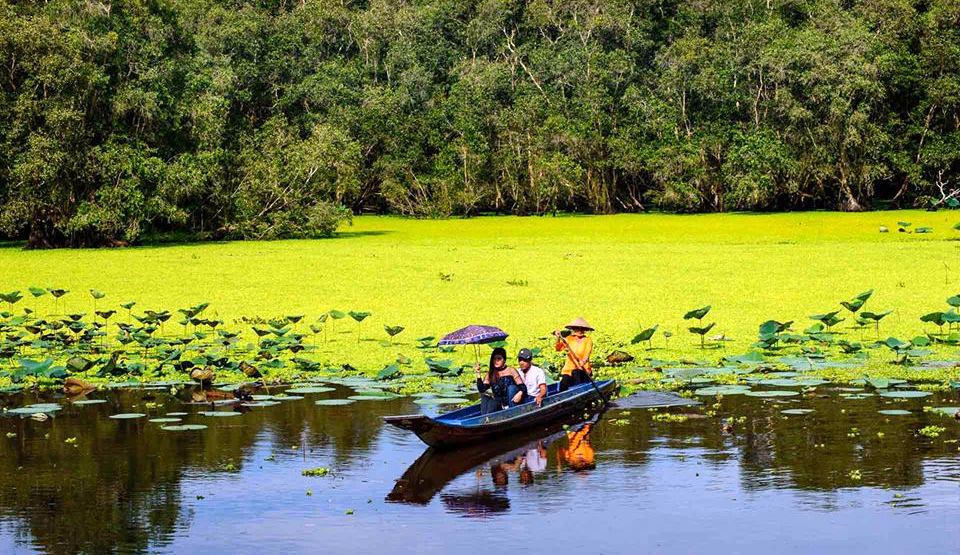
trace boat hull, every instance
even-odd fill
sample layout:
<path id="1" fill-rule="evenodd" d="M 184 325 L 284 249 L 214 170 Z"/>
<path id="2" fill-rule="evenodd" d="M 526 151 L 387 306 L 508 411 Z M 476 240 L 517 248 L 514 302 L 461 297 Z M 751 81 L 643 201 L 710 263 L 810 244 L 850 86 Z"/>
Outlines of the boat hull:
<path id="1" fill-rule="evenodd" d="M 603 397 L 608 399 L 618 387 L 614 379 L 597 382 L 596 390 L 590 383 L 579 385 L 564 392 L 557 392 L 555 384 L 550 386 L 551 390 L 539 409 L 532 402 L 486 415 L 479 415 L 479 405 L 475 405 L 433 418 L 422 414 L 384 417 L 385 422 L 413 432 L 428 445 L 441 449 L 484 442 L 553 422 L 589 408 L 599 402 L 598 390 Z"/>

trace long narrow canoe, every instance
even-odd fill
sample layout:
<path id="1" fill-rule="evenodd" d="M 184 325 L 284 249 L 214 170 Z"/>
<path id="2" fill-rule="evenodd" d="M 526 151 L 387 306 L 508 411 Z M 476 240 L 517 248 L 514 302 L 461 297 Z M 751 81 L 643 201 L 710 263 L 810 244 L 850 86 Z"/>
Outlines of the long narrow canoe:
<path id="1" fill-rule="evenodd" d="M 480 415 L 480 405 L 476 404 L 435 417 L 420 414 L 384 417 L 385 422 L 406 430 L 412 431 L 423 441 L 432 447 L 445 448 L 481 442 L 548 423 L 578 412 L 599 401 L 598 388 L 603 397 L 610 398 L 616 387 L 615 379 L 596 382 L 596 389 L 589 383 L 577 385 L 563 392 L 558 392 L 558 383 L 548 386 L 548 392 L 540 408 L 531 402 L 485 415 Z"/>

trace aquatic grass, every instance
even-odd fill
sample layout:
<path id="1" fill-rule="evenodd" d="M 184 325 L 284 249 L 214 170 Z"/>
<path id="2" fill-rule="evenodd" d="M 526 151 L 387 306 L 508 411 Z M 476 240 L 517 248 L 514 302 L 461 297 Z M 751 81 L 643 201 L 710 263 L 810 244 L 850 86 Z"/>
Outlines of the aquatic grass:
<path id="1" fill-rule="evenodd" d="M 173 346 L 164 343 L 180 338 L 187 343 L 174 348 L 184 351 L 233 339 L 238 348 L 260 349 L 250 327 L 237 337 L 221 336 L 210 330 L 237 331 L 239 318 L 272 314 L 305 315 L 303 322 L 330 315 L 328 305 L 367 306 L 375 326 L 403 320 L 409 333 L 423 336 L 489 317 L 484 307 L 513 302 L 536 306 L 540 299 L 551 298 L 550 309 L 500 314 L 496 323 L 512 332 L 507 347 L 550 346 L 538 338 L 589 305 L 600 357 L 636 334 L 638 320 L 659 322 L 665 337 L 685 324 L 677 310 L 704 301 L 723 309 L 723 335 L 734 338 L 706 361 L 713 365 L 724 354 L 748 351 L 757 325 L 773 307 L 787 319 L 834 312 L 822 299 L 856 300 L 836 293 L 837 283 L 847 292 L 874 290 L 868 301 L 899 310 L 883 318 L 884 331 L 898 337 L 913 337 L 923 330 L 918 318 L 957 293 L 958 284 L 922 278 L 941 271 L 938 260 L 956 256 L 956 245 L 936 235 L 878 235 L 874 224 L 889 217 L 889 213 L 675 216 L 645 215 L 575 218 L 481 218 L 473 220 L 422 221 L 374 217 L 358 217 L 355 230 L 372 233 L 325 241 L 279 241 L 76 251 L 22 251 L 11 247 L 0 251 L 0 281 L 8 292 L 51 283 L 64 312 L 90 309 L 90 297 L 68 295 L 68 290 L 88 292 L 92 286 L 105 293 L 97 308 L 116 311 L 109 319 L 91 314 L 81 320 L 88 328 L 51 330 L 83 340 L 99 330 L 88 324 L 94 319 L 108 322 L 109 343 L 114 343 L 116 324 L 125 320 L 144 330 L 119 333 L 148 356 L 123 356 L 109 367 L 103 359 L 90 372 L 140 381 L 154 380 L 158 372 L 183 379 L 183 359 L 170 360 L 160 371 L 143 362 Z M 334 340 L 319 346 L 282 338 L 297 333 L 292 329 L 262 348 L 282 354 L 277 367 L 255 365 L 273 380 L 288 380 L 305 371 L 347 365 L 371 377 L 400 356 L 410 360 L 415 372 L 423 368 L 423 353 L 436 348 L 433 342 L 385 347 Z M 511 256 L 522 256 L 537 271 L 537 280 L 522 288 L 506 286 L 513 268 L 489 268 L 489 260 L 503 255 L 491 245 L 511 242 Z M 188 320 L 189 334 L 161 330 L 163 307 L 174 313 L 186 302 L 206 297 L 210 308 Z M 436 281 L 436 245 L 456 247 L 459 262 L 456 282 Z M 257 274 L 223 288 L 216 268 L 246 260 L 258 268 Z M 571 269 L 592 267 L 592 282 L 574 299 L 553 294 L 570 284 Z M 697 346 L 683 341 L 668 344 L 661 356 L 674 359 L 699 357 Z M 952 225 L 947 214 L 902 213 L 906 220 L 922 218 L 933 227 Z M 823 330 L 854 347 L 854 330 L 841 322 Z M 616 371 L 599 367 L 599 373 L 648 380 L 640 365 Z M 219 380 L 243 381 L 231 355 L 229 364 L 216 370 Z M 864 365 L 888 369 L 878 352 L 862 345 L 851 352 L 869 352 Z M 135 305 L 158 309 L 143 323 L 133 320 Z M 848 381 L 859 373 L 814 367 L 819 375 L 841 375 Z M 301 356 L 313 369 L 285 360 L 291 349 L 303 349 Z M 939 343 L 930 347 L 937 357 L 949 358 L 955 347 Z M 837 259 L 836 248 L 856 249 L 856 260 Z M 451 370 L 460 368 L 468 353 L 453 352 Z M 693 280 L 691 271 L 710 271 L 710 280 Z M 960 371 L 946 368 L 939 376 L 956 380 Z M 17 340 L 9 349 L 31 349 L 30 341 Z M 190 281 L 176 278 L 184 267 L 192 267 Z M 464 383 L 470 378 L 443 374 L 439 378 Z M 331 269 L 321 262 L 333 258 L 344 262 Z M 490 223 L 503 233 L 499 240 L 491 236 Z M 192 262 L 194 254 L 208 261 L 201 268 Z M 899 375 L 914 371 L 908 367 L 888 370 Z M 830 267 L 831 279 L 822 281 L 822 268 Z M 321 283 L 324 288 L 304 288 L 303 283 Z M 547 348 L 547 363 L 557 359 Z M 28 385 L 45 379 L 27 377 Z M 578 256 L 568 258 L 573 245 Z"/>

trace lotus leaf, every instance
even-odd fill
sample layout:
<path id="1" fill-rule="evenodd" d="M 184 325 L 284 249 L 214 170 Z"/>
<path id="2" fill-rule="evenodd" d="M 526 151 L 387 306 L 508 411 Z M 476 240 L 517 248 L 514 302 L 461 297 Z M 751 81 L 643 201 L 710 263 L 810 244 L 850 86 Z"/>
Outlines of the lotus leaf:
<path id="1" fill-rule="evenodd" d="M 644 341 L 650 341 L 660 325 L 654 325 L 653 327 L 645 329 L 641 331 L 631 340 L 631 344 L 637 344 Z"/>
<path id="2" fill-rule="evenodd" d="M 796 391 L 778 390 L 768 390 L 766 391 L 749 391 L 745 393 L 745 395 L 755 397 L 782 397 L 795 396 L 800 394 Z"/>
<path id="3" fill-rule="evenodd" d="M 58 411 L 62 409 L 61 405 L 46 403 L 42 404 L 36 404 L 7 410 L 7 414 L 26 415 L 31 415 L 43 413 L 49 413 Z"/>
<path id="4" fill-rule="evenodd" d="M 885 409 L 883 410 L 879 410 L 878 413 L 883 415 L 892 416 L 901 416 L 914 414 L 910 411 L 901 409 Z"/>
<path id="5" fill-rule="evenodd" d="M 231 417 L 242 416 L 242 413 L 233 411 L 200 411 L 199 414 L 209 417 Z"/>
<path id="6" fill-rule="evenodd" d="M 388 380 L 397 378 L 401 375 L 401 371 L 399 367 L 395 364 L 385 366 L 381 371 L 379 371 L 376 377 L 377 380 Z"/>
<path id="7" fill-rule="evenodd" d="M 248 402 L 243 403 L 243 406 L 250 407 L 269 407 L 279 405 L 280 403 L 279 401 L 267 400 L 262 401 L 258 401 Z"/>
<path id="8" fill-rule="evenodd" d="M 347 314 L 341 311 L 335 309 L 331 309 L 328 313 L 330 317 L 337 320 L 346 317 Z"/>
<path id="9" fill-rule="evenodd" d="M 351 404 L 355 402 L 355 399 L 324 399 L 322 400 L 318 400 L 314 402 L 315 405 L 324 406 L 339 406 Z"/>
<path id="10" fill-rule="evenodd" d="M 286 390 L 286 393 L 301 394 L 310 394 L 330 392 L 335 390 L 335 388 L 322 386 L 309 386 L 307 387 L 297 387 L 291 388 Z"/>
<path id="11" fill-rule="evenodd" d="M 391 400 L 396 398 L 399 396 L 386 396 L 378 395 L 363 394 L 359 395 L 353 395 L 346 398 L 350 400 L 361 401 L 380 401 Z"/>
<path id="12" fill-rule="evenodd" d="M 102 404 L 108 401 L 101 399 L 82 399 L 71 402 L 75 405 L 85 405 Z"/>
<path id="13" fill-rule="evenodd" d="M 932 395 L 932 393 L 927 391 L 910 390 L 888 391 L 879 391 L 879 395 L 883 397 L 896 398 L 918 398 Z"/>
<path id="14" fill-rule="evenodd" d="M 193 424 L 185 424 L 183 425 L 172 425 L 162 426 L 161 429 L 167 431 L 197 431 L 207 429 L 207 425 Z"/>
<path id="15" fill-rule="evenodd" d="M 942 406 L 944 407 L 935 407 L 928 409 L 930 412 L 934 412 L 942 415 L 949 416 L 955 416 L 960 411 L 960 407 Z"/>
<path id="16" fill-rule="evenodd" d="M 179 422 L 183 419 L 176 417 L 161 417 L 159 418 L 155 418 L 149 419 L 149 422 L 154 423 L 170 423 Z"/>
<path id="17" fill-rule="evenodd" d="M 137 419 L 142 418 L 146 416 L 146 414 L 140 413 L 122 413 L 118 414 L 112 415 L 108 418 L 121 420 L 132 419 Z"/>
<path id="18" fill-rule="evenodd" d="M 683 318 L 684 320 L 693 319 L 700 319 L 704 318 L 711 309 L 711 305 L 707 305 L 700 308 L 694 309 L 689 311 L 684 314 Z"/>
<path id="19" fill-rule="evenodd" d="M 780 411 L 782 414 L 793 415 L 803 415 L 808 414 L 814 412 L 814 409 L 807 409 L 798 408 L 794 409 L 787 409 Z"/>
<path id="20" fill-rule="evenodd" d="M 694 394 L 703 396 L 722 395 L 733 395 L 744 394 L 750 391 L 749 386 L 737 385 L 724 385 L 720 386 L 714 386 L 695 389 Z"/>
<path id="21" fill-rule="evenodd" d="M 402 326 L 390 326 L 384 325 L 384 329 L 389 336 L 394 337 L 406 329 Z"/>

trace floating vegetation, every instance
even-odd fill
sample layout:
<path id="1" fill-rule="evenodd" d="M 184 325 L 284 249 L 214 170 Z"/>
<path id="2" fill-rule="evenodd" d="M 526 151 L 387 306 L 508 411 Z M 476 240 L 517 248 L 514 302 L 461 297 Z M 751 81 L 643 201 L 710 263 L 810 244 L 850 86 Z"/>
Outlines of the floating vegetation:
<path id="1" fill-rule="evenodd" d="M 755 397 L 787 397 L 799 395 L 799 391 L 779 390 L 768 390 L 764 391 L 749 391 L 744 393 L 745 395 Z"/>
<path id="2" fill-rule="evenodd" d="M 182 419 L 178 417 L 161 417 L 159 418 L 153 418 L 148 420 L 149 422 L 154 423 L 167 423 L 180 422 Z"/>
<path id="3" fill-rule="evenodd" d="M 314 477 L 323 477 L 327 476 L 330 472 L 329 468 L 323 467 L 316 467 L 318 468 L 306 469 L 301 472 L 301 476 Z"/>
<path id="4" fill-rule="evenodd" d="M 114 419 L 120 420 L 137 419 L 146 417 L 146 414 L 140 413 L 119 413 L 121 414 L 110 415 L 109 418 Z"/>
<path id="5" fill-rule="evenodd" d="M 295 387 L 287 389 L 285 393 L 302 394 L 313 394 L 324 393 L 328 392 L 335 391 L 335 388 L 322 386 L 305 386 L 303 387 Z"/>
<path id="6" fill-rule="evenodd" d="M 651 416 L 651 420 L 657 422 L 680 423 L 685 422 L 689 420 L 689 416 L 683 414 L 665 413 L 655 413 Z"/>
<path id="7" fill-rule="evenodd" d="M 42 413 L 47 414 L 61 410 L 61 406 L 57 404 L 47 403 L 40 403 L 7 410 L 7 414 L 30 416 L 36 414 L 40 414 Z"/>
<path id="8" fill-rule="evenodd" d="M 793 408 L 795 409 L 787 409 L 779 411 L 783 414 L 790 415 L 805 415 L 814 412 L 814 409 Z"/>
<path id="9" fill-rule="evenodd" d="M 315 405 L 322 406 L 342 406 L 351 404 L 355 402 L 355 399 L 322 399 L 314 402 Z"/>
<path id="10" fill-rule="evenodd" d="M 932 393 L 928 391 L 908 390 L 889 390 L 885 391 L 880 391 L 879 394 L 881 397 L 896 398 L 918 398 L 930 396 Z"/>
<path id="11" fill-rule="evenodd" d="M 81 400 L 72 401 L 72 404 L 77 405 L 84 405 L 103 404 L 108 402 L 102 399 L 79 399 Z"/>
<path id="12" fill-rule="evenodd" d="M 207 429 L 207 425 L 193 424 L 184 424 L 182 425 L 175 425 L 161 426 L 161 429 L 167 431 L 197 431 Z"/>
<path id="13" fill-rule="evenodd" d="M 922 435 L 929 438 L 937 438 L 947 429 L 943 427 L 935 425 L 928 425 L 918 430 L 918 434 Z"/>
<path id="14" fill-rule="evenodd" d="M 890 416 L 904 416 L 913 414 L 914 413 L 908 410 L 898 409 L 885 409 L 883 410 L 879 410 L 878 413 L 883 415 Z"/>
<path id="15" fill-rule="evenodd" d="M 747 386 L 737 385 L 726 385 L 724 386 L 712 386 L 696 389 L 694 392 L 695 395 L 705 396 L 720 395 L 735 395 L 746 394 L 752 390 Z"/>
<path id="16" fill-rule="evenodd" d="M 200 411 L 198 414 L 209 417 L 233 417 L 240 416 L 243 414 L 239 412 L 229 411 Z"/>

